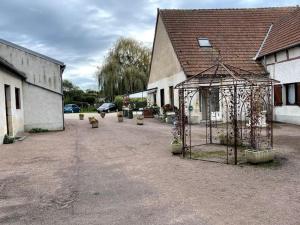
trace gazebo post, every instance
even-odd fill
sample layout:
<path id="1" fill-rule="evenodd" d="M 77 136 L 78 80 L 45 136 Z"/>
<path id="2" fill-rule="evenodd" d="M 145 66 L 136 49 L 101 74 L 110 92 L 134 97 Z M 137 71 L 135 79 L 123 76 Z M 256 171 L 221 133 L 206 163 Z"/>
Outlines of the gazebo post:
<path id="1" fill-rule="evenodd" d="M 237 143 L 238 133 L 237 116 L 237 86 L 235 82 L 234 87 L 234 103 L 233 101 L 234 107 L 234 116 L 233 120 L 234 130 L 234 162 L 236 166 L 237 164 Z"/>
<path id="2" fill-rule="evenodd" d="M 211 112 L 211 88 L 209 88 L 208 93 L 208 99 L 209 99 L 208 103 L 208 107 L 209 111 L 208 109 L 209 124 L 209 130 L 210 128 L 209 135 L 209 140 L 211 145 L 212 143 L 212 127 Z"/>
<path id="3" fill-rule="evenodd" d="M 184 89 L 179 89 L 179 104 L 180 110 L 179 108 L 180 116 L 180 126 L 181 130 L 180 133 L 182 141 L 182 152 L 184 158 L 185 156 L 185 148 L 186 144 L 185 133 L 185 111 L 184 106 L 185 108 L 184 99 Z"/>

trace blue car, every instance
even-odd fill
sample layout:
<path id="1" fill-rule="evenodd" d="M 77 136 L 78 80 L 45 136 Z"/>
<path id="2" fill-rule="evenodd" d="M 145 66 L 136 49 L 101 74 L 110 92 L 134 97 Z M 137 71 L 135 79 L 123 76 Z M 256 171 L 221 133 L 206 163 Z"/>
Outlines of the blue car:
<path id="1" fill-rule="evenodd" d="M 79 113 L 80 111 L 80 107 L 75 104 L 68 104 L 64 106 L 64 113 Z"/>

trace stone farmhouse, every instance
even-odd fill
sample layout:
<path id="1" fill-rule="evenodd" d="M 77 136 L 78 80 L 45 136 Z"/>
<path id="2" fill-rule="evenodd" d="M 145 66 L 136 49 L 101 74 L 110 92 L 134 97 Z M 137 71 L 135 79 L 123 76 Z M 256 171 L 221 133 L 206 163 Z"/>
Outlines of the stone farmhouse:
<path id="1" fill-rule="evenodd" d="M 178 106 L 178 91 L 174 86 L 190 77 L 198 74 L 213 65 L 216 57 L 220 57 L 224 63 L 258 74 L 268 72 L 271 78 L 281 82 L 274 86 L 274 117 L 275 121 L 300 124 L 300 7 L 296 7 L 257 8 L 249 9 L 210 9 L 188 10 L 158 10 L 151 65 L 148 87 L 148 97 L 151 102 L 161 107 L 166 104 Z M 206 101 L 200 92 L 192 101 L 193 108 L 192 117 L 194 122 L 200 122 L 206 119 L 203 105 Z M 222 108 L 217 105 L 213 107 L 217 113 Z"/>
<path id="2" fill-rule="evenodd" d="M 0 144 L 2 142 L 4 135 L 15 136 L 19 133 L 24 131 L 28 131 L 34 128 L 39 128 L 51 130 L 64 130 L 63 104 L 62 75 L 65 68 L 64 63 L 4 40 L 0 39 L 0 128 Z"/>

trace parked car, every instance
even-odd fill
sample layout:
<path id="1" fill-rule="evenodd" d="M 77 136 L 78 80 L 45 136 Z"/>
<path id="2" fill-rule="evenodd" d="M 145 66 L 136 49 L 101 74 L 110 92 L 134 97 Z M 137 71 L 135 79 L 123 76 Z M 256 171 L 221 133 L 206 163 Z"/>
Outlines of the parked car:
<path id="1" fill-rule="evenodd" d="M 79 113 L 80 111 L 80 107 L 75 104 L 68 104 L 64 106 L 64 113 Z"/>
<path id="2" fill-rule="evenodd" d="M 103 104 L 97 109 L 98 113 L 103 112 L 109 112 L 116 111 L 117 108 L 115 104 L 111 103 L 105 103 Z"/>

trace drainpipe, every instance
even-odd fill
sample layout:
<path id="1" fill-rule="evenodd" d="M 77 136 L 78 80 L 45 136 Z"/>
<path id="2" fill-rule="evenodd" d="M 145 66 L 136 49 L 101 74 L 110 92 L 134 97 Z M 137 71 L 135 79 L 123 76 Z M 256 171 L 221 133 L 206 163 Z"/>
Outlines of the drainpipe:
<path id="1" fill-rule="evenodd" d="M 62 101 L 62 114 L 63 126 L 63 130 L 65 130 L 65 126 L 64 115 L 64 101 L 63 86 L 63 77 L 62 75 L 66 67 L 66 65 L 62 65 L 60 68 L 61 84 Z"/>

